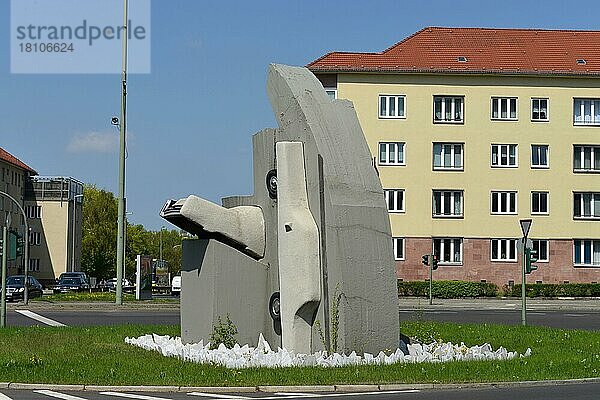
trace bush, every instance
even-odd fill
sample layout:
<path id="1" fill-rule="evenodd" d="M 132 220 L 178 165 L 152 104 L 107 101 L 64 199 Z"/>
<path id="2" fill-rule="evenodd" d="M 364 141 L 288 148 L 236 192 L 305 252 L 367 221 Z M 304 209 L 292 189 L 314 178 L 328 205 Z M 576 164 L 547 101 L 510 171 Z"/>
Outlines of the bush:
<path id="1" fill-rule="evenodd" d="M 589 284 L 580 283 L 576 284 L 526 284 L 526 296 L 530 297 L 596 297 L 600 296 L 600 284 Z M 521 295 L 521 285 L 516 283 L 512 288 L 507 286 L 506 285 L 503 289 L 505 296 L 520 297 Z"/>
<path id="2" fill-rule="evenodd" d="M 235 336 L 238 332 L 237 328 L 230 318 L 229 314 L 227 314 L 226 321 L 222 321 L 219 315 L 217 323 L 213 325 L 213 330 L 210 336 L 211 349 L 216 349 L 221 343 L 225 345 L 229 349 L 233 348 L 237 341 L 235 338 Z"/>
<path id="3" fill-rule="evenodd" d="M 498 287 L 492 283 L 460 281 L 433 281 L 433 296 L 437 298 L 452 298 L 475 297 L 496 297 L 499 293 Z M 410 282 L 398 281 L 398 292 L 399 296 L 416 296 L 425 297 L 429 296 L 429 281 L 418 281 Z"/>

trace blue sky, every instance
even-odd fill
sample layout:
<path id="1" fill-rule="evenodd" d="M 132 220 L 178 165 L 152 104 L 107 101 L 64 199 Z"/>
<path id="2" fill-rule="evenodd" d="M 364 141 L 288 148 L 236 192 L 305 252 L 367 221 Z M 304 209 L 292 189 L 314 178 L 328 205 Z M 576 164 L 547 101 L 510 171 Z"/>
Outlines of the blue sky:
<path id="1" fill-rule="evenodd" d="M 251 193 L 251 135 L 263 128 L 276 126 L 265 90 L 267 66 L 273 62 L 301 66 L 330 51 L 381 51 L 425 26 L 495 27 L 566 29 L 599 29 L 600 2 L 575 3 L 563 1 L 520 1 L 504 0 L 500 2 L 470 1 L 269 1 L 152 0 L 152 73 L 145 75 L 131 75 L 129 81 L 127 189 L 129 220 L 155 230 L 169 225 L 157 215 L 166 199 L 196 194 L 216 202 L 223 196 Z M 44 175 L 71 176 L 116 193 L 118 164 L 117 131 L 110 124 L 110 117 L 120 113 L 120 78 L 118 74 L 31 75 L 10 73 L 9 45 L 10 25 L 9 0 L 1 0 L 0 8 L 0 145 Z M 120 60 L 120 52 L 113 55 Z"/>

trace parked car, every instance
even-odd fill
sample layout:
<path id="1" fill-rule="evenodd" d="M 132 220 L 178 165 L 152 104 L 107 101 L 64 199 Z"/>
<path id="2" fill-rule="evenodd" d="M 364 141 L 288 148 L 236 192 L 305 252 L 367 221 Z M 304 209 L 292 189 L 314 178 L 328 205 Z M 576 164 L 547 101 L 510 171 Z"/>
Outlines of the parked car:
<path id="1" fill-rule="evenodd" d="M 25 286 L 24 288 L 25 275 L 15 275 L 7 278 L 6 285 L 6 297 L 7 301 L 16 301 L 24 299 L 24 294 Z M 28 276 L 28 297 L 31 298 L 37 297 L 41 297 L 43 292 L 42 285 L 32 276 Z"/>
<path id="2" fill-rule="evenodd" d="M 81 277 L 72 277 L 66 276 L 59 280 L 58 284 L 54 286 L 53 291 L 55 293 L 60 293 L 79 292 L 89 290 L 89 284 Z"/>
<path id="3" fill-rule="evenodd" d="M 180 295 L 181 291 L 181 276 L 179 275 L 173 277 L 171 285 L 171 295 Z"/>
<path id="4" fill-rule="evenodd" d="M 116 290 L 117 278 L 111 278 L 104 283 L 104 287 L 108 289 L 110 291 L 114 291 Z M 122 287 L 124 288 L 131 289 L 133 286 L 130 281 L 125 278 L 123 278 L 122 283 Z"/>
<path id="5" fill-rule="evenodd" d="M 86 273 L 82 272 L 65 272 L 60 274 L 59 278 L 57 279 L 57 283 L 64 278 L 79 278 L 83 279 L 88 285 L 90 283 Z"/>

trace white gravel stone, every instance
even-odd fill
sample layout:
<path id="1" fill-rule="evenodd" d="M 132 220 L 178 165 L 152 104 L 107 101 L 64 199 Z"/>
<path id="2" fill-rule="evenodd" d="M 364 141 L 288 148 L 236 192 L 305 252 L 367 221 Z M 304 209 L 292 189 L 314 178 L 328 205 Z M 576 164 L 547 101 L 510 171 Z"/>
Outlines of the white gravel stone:
<path id="1" fill-rule="evenodd" d="M 178 358 L 187 361 L 205 364 L 215 364 L 237 369 L 255 367 L 265 367 L 274 368 L 281 367 L 304 366 L 338 367 L 352 365 L 387 364 L 402 363 L 439 362 L 481 360 L 507 360 L 519 357 L 528 357 L 532 353 L 530 348 L 523 354 L 507 351 L 503 346 L 494 351 L 490 344 L 468 347 L 462 343 L 458 345 L 450 343 L 435 342 L 428 345 L 414 344 L 408 344 L 409 355 L 405 355 L 399 348 L 389 356 L 382 352 L 376 355 L 365 353 L 361 356 L 353 352 L 348 355 L 335 353 L 330 355 L 322 351 L 310 355 L 294 353 L 281 348 L 273 351 L 261 333 L 256 347 L 235 345 L 232 349 L 228 349 L 221 343 L 217 349 L 211 350 L 210 343 L 205 344 L 201 341 L 193 344 L 183 344 L 181 338 L 149 334 L 136 338 L 126 338 L 124 342 L 149 350 L 156 351 L 165 356 Z"/>

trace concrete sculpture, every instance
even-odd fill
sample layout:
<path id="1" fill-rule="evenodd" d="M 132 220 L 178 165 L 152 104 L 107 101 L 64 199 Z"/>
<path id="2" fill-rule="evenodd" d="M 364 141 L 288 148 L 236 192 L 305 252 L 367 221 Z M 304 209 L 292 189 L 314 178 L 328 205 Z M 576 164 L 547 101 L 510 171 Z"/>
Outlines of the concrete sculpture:
<path id="1" fill-rule="evenodd" d="M 397 293 L 389 219 L 381 185 L 372 163 L 370 153 L 351 102 L 329 98 L 316 78 L 306 68 L 272 65 L 269 70 L 268 94 L 279 125 L 279 129 L 266 129 L 253 136 L 254 178 L 254 195 L 224 198 L 222 207 L 195 196 L 166 202 L 161 212 L 162 217 L 200 238 L 183 242 L 181 320 L 183 342 L 207 340 L 218 317 L 229 314 L 239 330 L 239 343 L 253 343 L 261 332 L 270 343 L 300 353 L 312 353 L 318 350 L 373 352 L 397 348 L 399 337 Z"/>

